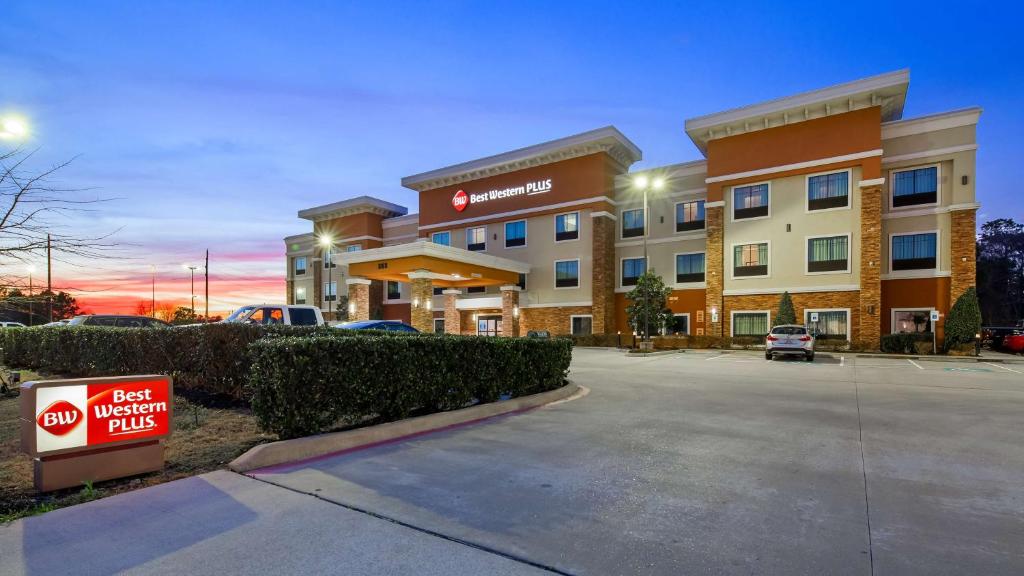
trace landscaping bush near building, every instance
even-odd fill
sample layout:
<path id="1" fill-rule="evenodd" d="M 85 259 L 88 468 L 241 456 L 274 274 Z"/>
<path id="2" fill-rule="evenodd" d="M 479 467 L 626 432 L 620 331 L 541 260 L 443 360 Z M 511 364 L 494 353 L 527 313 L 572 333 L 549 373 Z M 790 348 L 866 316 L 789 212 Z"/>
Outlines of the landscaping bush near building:
<path id="1" fill-rule="evenodd" d="M 973 348 L 975 339 L 981 328 L 982 317 L 975 287 L 970 287 L 958 298 L 948 313 L 945 324 L 944 348 L 947 352 L 954 350 L 959 351 L 969 345 L 968 349 Z"/>
<path id="2" fill-rule="evenodd" d="M 932 353 L 933 335 L 929 332 L 925 333 L 903 333 L 884 335 L 881 337 L 880 348 L 882 352 L 901 354 L 915 354 L 920 355 Z"/>
<path id="3" fill-rule="evenodd" d="M 572 342 L 568 339 L 487 338 L 458 336 L 317 335 L 310 337 L 286 337 L 257 341 L 250 348 L 249 394 L 254 413 L 263 429 L 288 438 L 320 433 L 342 422 L 359 422 L 371 417 L 385 421 L 399 419 L 414 413 L 429 413 L 462 407 L 474 401 L 493 402 L 503 396 L 514 397 L 553 389 L 564 385 L 570 362 Z"/>

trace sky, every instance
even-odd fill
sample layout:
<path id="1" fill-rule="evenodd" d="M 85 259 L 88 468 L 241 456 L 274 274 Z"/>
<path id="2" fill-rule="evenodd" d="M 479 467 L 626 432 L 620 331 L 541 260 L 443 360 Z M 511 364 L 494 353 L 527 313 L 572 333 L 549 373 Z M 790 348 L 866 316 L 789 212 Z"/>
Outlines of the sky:
<path id="1" fill-rule="evenodd" d="M 311 231 L 310 223 L 295 216 L 300 209 L 367 194 L 417 209 L 417 194 L 400 186 L 400 177 L 614 124 L 644 151 L 638 169 L 701 158 L 682 128 L 688 118 L 903 68 L 912 70 L 904 118 L 978 105 L 984 108 L 978 130 L 977 191 L 980 221 L 1002 217 L 1024 219 L 1017 183 L 1024 179 L 1024 105 L 1024 52 L 1015 26 L 1024 14 L 1020 4 L 909 3 L 575 2 L 144 2 L 0 0 L 0 114 L 17 114 L 29 123 L 34 169 L 75 158 L 58 176 L 61 184 L 109 201 L 62 224 L 82 235 L 114 232 L 118 248 L 105 259 L 86 261 L 64 258 L 53 266 L 53 287 L 70 290 L 89 311 L 130 313 L 150 298 L 154 265 L 157 302 L 188 303 L 191 291 L 186 263 L 201 265 L 204 251 L 210 249 L 210 310 L 223 313 L 245 303 L 284 300 L 284 236 Z M 4 275 L 19 275 L 15 265 L 0 261 Z M 197 276 L 197 308 L 202 309 L 202 284 Z"/>

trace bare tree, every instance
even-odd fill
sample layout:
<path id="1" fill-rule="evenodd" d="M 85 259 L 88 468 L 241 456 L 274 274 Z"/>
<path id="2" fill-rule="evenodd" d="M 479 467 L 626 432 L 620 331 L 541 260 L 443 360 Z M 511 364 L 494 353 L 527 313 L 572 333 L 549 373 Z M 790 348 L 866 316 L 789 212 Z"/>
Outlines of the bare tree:
<path id="1" fill-rule="evenodd" d="M 23 274 L 13 273 L 10 266 L 45 255 L 47 248 L 51 250 L 53 260 L 66 261 L 73 259 L 105 257 L 115 245 L 111 239 L 113 232 L 96 236 L 79 235 L 70 229 L 70 217 L 94 211 L 94 205 L 107 201 L 99 198 L 83 198 L 84 189 L 66 188 L 55 181 L 55 175 L 73 161 L 69 160 L 40 171 L 32 171 L 28 165 L 34 153 L 18 149 L 0 152 L 0 271 L 0 283 L 7 285 L 24 285 Z"/>

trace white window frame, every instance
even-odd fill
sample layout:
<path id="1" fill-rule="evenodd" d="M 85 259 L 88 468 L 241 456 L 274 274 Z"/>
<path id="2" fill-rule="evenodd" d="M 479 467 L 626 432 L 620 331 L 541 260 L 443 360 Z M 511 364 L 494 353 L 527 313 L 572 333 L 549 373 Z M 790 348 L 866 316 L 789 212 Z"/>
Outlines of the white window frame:
<path id="1" fill-rule="evenodd" d="M 697 285 L 705 286 L 707 278 L 707 257 L 706 250 L 697 250 L 699 251 L 682 252 L 673 254 L 673 287 L 700 287 Z M 678 256 L 683 255 L 691 255 L 693 254 L 703 254 L 705 261 L 705 280 L 701 282 L 692 282 L 680 283 L 676 281 L 678 274 Z"/>
<path id="2" fill-rule="evenodd" d="M 334 257 L 333 259 L 335 253 L 334 246 L 332 245 L 323 249 L 320 260 L 321 260 L 323 265 L 323 269 L 336 268 L 338 264 L 334 263 Z"/>
<path id="3" fill-rule="evenodd" d="M 552 283 L 554 290 L 574 290 L 580 288 L 582 273 L 581 261 L 578 257 L 573 259 L 561 259 L 553 261 L 553 275 Z M 577 263 L 577 282 L 576 286 L 562 287 L 557 286 L 557 264 L 563 262 L 571 262 L 574 261 Z"/>
<path id="4" fill-rule="evenodd" d="M 691 332 L 690 313 L 673 313 L 672 316 L 674 317 L 678 317 L 682 316 L 687 318 L 687 326 L 686 331 L 684 335 L 689 336 Z M 668 336 L 666 328 L 663 325 L 662 330 L 662 336 Z"/>
<path id="5" fill-rule="evenodd" d="M 804 257 L 805 269 L 804 274 L 810 276 L 818 275 L 841 274 L 848 274 L 852 273 L 852 238 L 850 233 L 841 234 L 829 234 L 805 236 L 804 241 Z M 839 237 L 844 235 L 847 239 L 847 249 L 848 253 L 846 259 L 847 265 L 845 270 L 813 272 L 809 271 L 809 241 L 813 239 Z"/>
<path id="6" fill-rule="evenodd" d="M 447 233 L 449 238 L 449 242 L 446 246 L 451 246 L 452 234 L 452 230 L 443 230 L 439 231 L 431 232 L 430 239 L 430 243 L 435 243 L 435 236 Z M 445 244 L 440 244 L 443 245 Z"/>
<path id="7" fill-rule="evenodd" d="M 574 242 L 580 240 L 582 233 L 582 221 L 580 211 L 569 211 L 571 212 L 566 212 L 555 214 L 553 220 L 553 236 L 555 243 L 563 243 Z M 570 214 L 576 214 L 577 228 L 577 237 L 573 239 L 559 240 L 557 238 L 557 220 L 559 216 L 565 216 Z"/>
<path id="8" fill-rule="evenodd" d="M 465 241 L 466 249 L 469 250 L 470 243 L 470 230 L 483 229 L 484 231 L 484 247 L 481 252 L 487 250 L 488 239 L 487 238 L 488 234 L 488 230 L 486 225 L 481 225 L 479 226 L 475 226 L 467 227 L 464 232 L 465 236 Z"/>
<path id="9" fill-rule="evenodd" d="M 941 232 L 938 228 L 933 230 L 910 231 L 904 232 L 895 232 L 889 234 L 888 249 L 888 273 L 890 277 L 914 277 L 922 274 L 931 275 L 941 270 L 942 256 Z M 894 271 L 893 266 L 894 257 L 893 244 L 894 238 L 898 236 L 906 236 L 924 234 L 928 234 L 933 232 L 936 236 L 936 258 L 935 267 L 931 269 L 918 269 Z"/>
<path id="10" fill-rule="evenodd" d="M 895 316 L 897 312 L 911 312 L 924 311 L 928 312 L 930 317 L 931 312 L 936 311 L 935 307 L 922 306 L 918 307 L 912 307 L 890 308 L 890 334 L 898 334 L 894 331 L 895 323 Z M 932 332 L 934 333 L 936 329 L 935 322 L 929 321 L 932 325 Z"/>
<path id="11" fill-rule="evenodd" d="M 847 316 L 846 339 L 847 342 L 851 342 L 852 319 L 851 314 L 851 308 L 808 308 L 804 310 L 804 316 L 803 318 L 805 327 L 810 331 L 810 325 L 809 314 L 813 312 L 817 313 L 824 312 L 833 312 L 840 311 L 845 312 Z"/>
<path id="12" fill-rule="evenodd" d="M 402 298 L 402 283 L 398 281 L 389 280 L 385 280 L 384 291 L 384 298 L 385 302 L 390 302 L 392 303 L 400 301 Z M 398 298 L 390 298 L 388 291 L 388 283 L 395 282 L 398 286 L 399 290 L 399 294 Z"/>
<path id="13" fill-rule="evenodd" d="M 627 286 L 622 284 L 623 276 L 623 268 L 624 260 L 631 259 L 629 260 L 641 259 L 645 259 L 645 274 L 649 269 L 649 257 L 645 258 L 642 256 L 626 257 L 620 257 L 617 273 L 618 281 L 618 287 L 621 289 L 630 290 L 636 286 Z"/>
<path id="14" fill-rule="evenodd" d="M 805 178 L 804 195 L 805 213 L 822 213 L 843 210 L 850 210 L 852 207 L 852 193 L 853 183 L 852 168 L 841 169 L 807 174 Z M 847 197 L 847 202 L 846 206 L 811 210 L 809 207 L 809 192 L 810 194 L 809 183 L 811 178 L 817 176 L 821 176 L 839 173 L 846 172 L 848 184 Z"/>
<path id="15" fill-rule="evenodd" d="M 309 258 L 306 256 L 297 256 L 293 257 L 292 270 L 292 275 L 293 277 L 301 275 L 302 276 L 307 276 L 309 269 Z M 297 265 L 300 260 L 303 262 L 302 274 L 298 274 L 298 267 Z"/>
<path id="16" fill-rule="evenodd" d="M 296 304 L 306 304 L 308 300 L 307 295 L 307 286 L 293 286 L 293 300 Z M 299 301 L 298 294 L 301 289 L 303 295 L 301 303 Z"/>
<path id="17" fill-rule="evenodd" d="M 590 335 L 594 334 L 593 329 L 593 314 L 578 314 L 576 315 L 570 315 L 569 320 L 569 334 L 574 335 L 572 330 L 573 328 L 573 320 L 576 318 L 591 318 L 591 331 Z"/>
<path id="18" fill-rule="evenodd" d="M 344 252 L 348 253 L 361 251 L 363 247 L 359 244 L 350 244 L 345 246 L 345 248 Z"/>
<path id="19" fill-rule="evenodd" d="M 770 278 L 772 271 L 772 261 L 771 240 L 754 240 L 752 241 L 747 241 L 732 243 L 729 250 L 729 268 L 730 280 L 742 280 L 764 278 Z M 738 246 L 754 244 L 763 244 L 767 244 L 768 254 L 767 274 L 755 276 L 743 276 L 737 277 L 734 275 L 735 267 L 735 247 Z"/>
<path id="20" fill-rule="evenodd" d="M 890 168 L 888 172 L 889 186 L 889 190 L 888 211 L 895 212 L 941 206 L 942 200 L 942 169 L 941 162 L 933 162 L 933 163 L 905 166 L 897 168 Z M 898 207 L 894 207 L 894 192 L 895 184 L 894 173 L 908 171 L 926 168 L 936 167 L 936 203 L 916 204 L 908 206 Z"/>
<path id="21" fill-rule="evenodd" d="M 769 333 L 772 328 L 772 319 L 770 310 L 737 310 L 733 311 L 730 311 L 730 337 L 735 337 L 735 314 L 752 314 L 754 313 L 765 314 L 767 318 L 767 325 Z"/>
<path id="22" fill-rule="evenodd" d="M 439 333 L 446 333 L 444 326 L 445 318 L 441 317 L 439 318 L 432 318 L 432 324 L 433 332 L 437 334 L 437 323 L 440 322 L 442 323 L 442 331 Z"/>
<path id="23" fill-rule="evenodd" d="M 642 204 L 638 206 L 620 208 L 618 212 L 618 237 L 620 241 L 640 240 L 648 236 L 649 230 L 648 213 L 650 209 L 648 205 L 646 212 Z M 624 213 L 628 211 L 635 211 L 638 210 L 644 213 L 644 232 L 641 236 L 623 237 Z"/>
<path id="24" fill-rule="evenodd" d="M 321 303 L 334 302 L 338 302 L 337 284 L 336 280 L 328 282 L 324 282 L 322 298 L 323 302 Z M 334 300 L 328 300 L 328 297 L 332 295 L 328 293 L 333 291 Z"/>
<path id="25" fill-rule="evenodd" d="M 730 222 L 744 222 L 768 219 L 772 218 L 772 185 L 771 181 L 761 181 L 735 185 L 729 188 Z M 736 204 L 735 199 L 735 189 L 742 187 L 751 187 L 766 184 L 768 188 L 768 215 L 750 218 L 742 218 L 737 220 L 735 217 Z"/>
<path id="26" fill-rule="evenodd" d="M 528 247 L 528 223 L 527 219 L 517 219 L 503 222 L 502 224 L 503 240 L 503 245 L 505 249 L 522 249 Z M 519 222 L 524 222 L 524 238 L 523 236 L 524 243 L 520 246 L 508 246 L 507 229 L 508 224 L 516 223 Z"/>
<path id="27" fill-rule="evenodd" d="M 707 224 L 706 220 L 707 214 L 707 202 L 706 197 L 696 197 L 678 201 L 678 202 L 673 203 L 672 218 L 672 229 L 674 235 L 681 235 L 696 234 L 700 232 L 706 232 L 707 228 Z M 705 203 L 705 214 L 704 227 L 696 230 L 676 231 L 676 225 L 679 223 L 675 220 L 678 213 L 678 205 L 683 204 L 687 204 L 702 201 Z"/>

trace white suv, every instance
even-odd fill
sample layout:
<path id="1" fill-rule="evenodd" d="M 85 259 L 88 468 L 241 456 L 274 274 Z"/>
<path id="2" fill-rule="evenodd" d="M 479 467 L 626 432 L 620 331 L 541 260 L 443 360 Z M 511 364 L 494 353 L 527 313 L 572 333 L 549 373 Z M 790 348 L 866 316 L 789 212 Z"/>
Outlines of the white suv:
<path id="1" fill-rule="evenodd" d="M 323 326 L 325 323 L 321 312 L 317 307 L 308 305 L 281 305 L 262 304 L 242 306 L 235 311 L 223 321 L 232 322 L 269 325 L 316 326 Z"/>
<path id="2" fill-rule="evenodd" d="M 815 339 L 805 326 L 799 325 L 781 325 L 773 327 L 766 337 L 766 360 L 772 360 L 775 354 L 802 354 L 809 363 L 814 360 Z"/>

